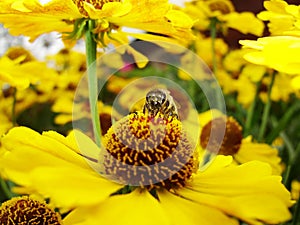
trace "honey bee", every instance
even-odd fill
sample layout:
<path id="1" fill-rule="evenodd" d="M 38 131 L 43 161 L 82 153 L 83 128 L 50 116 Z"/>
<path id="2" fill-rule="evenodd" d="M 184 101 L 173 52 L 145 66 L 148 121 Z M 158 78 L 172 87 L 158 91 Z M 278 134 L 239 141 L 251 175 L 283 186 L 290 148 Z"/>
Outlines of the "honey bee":
<path id="1" fill-rule="evenodd" d="M 147 114 L 151 117 L 155 117 L 158 113 L 160 113 L 166 118 L 170 117 L 168 116 L 174 117 L 178 119 L 179 118 L 178 111 L 177 107 L 173 98 L 168 90 L 162 89 L 153 89 L 146 94 L 146 101 L 143 108 L 143 113 Z"/>

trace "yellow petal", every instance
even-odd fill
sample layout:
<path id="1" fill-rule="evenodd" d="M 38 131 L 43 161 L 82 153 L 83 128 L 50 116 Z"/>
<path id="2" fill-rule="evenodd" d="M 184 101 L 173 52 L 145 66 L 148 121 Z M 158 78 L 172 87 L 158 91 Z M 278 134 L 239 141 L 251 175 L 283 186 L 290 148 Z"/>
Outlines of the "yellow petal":
<path id="1" fill-rule="evenodd" d="M 119 224 L 126 225 L 152 225 L 157 224 L 170 225 L 169 219 L 166 215 L 161 207 L 159 202 L 152 196 L 146 191 L 141 191 L 138 189 L 129 194 L 118 195 L 110 197 L 106 200 L 100 204 L 92 207 L 86 208 L 80 208 L 76 209 L 69 214 L 64 220 L 64 225 L 99 225 L 97 224 L 106 225 L 115 225 Z"/>
<path id="2" fill-rule="evenodd" d="M 253 160 L 259 160 L 259 161 L 268 163 L 272 168 L 273 174 L 276 175 L 280 175 L 282 171 L 282 168 L 280 164 L 281 160 L 278 154 L 278 150 L 266 144 L 262 143 L 252 143 L 252 141 L 248 139 L 244 139 L 242 142 L 241 146 L 237 154 L 234 155 L 235 160 L 236 160 L 240 163 L 244 163 Z"/>
<path id="3" fill-rule="evenodd" d="M 91 205 L 103 200 L 123 186 L 114 183 L 100 176 L 97 171 L 93 170 L 90 165 L 97 167 L 97 163 L 86 162 L 87 159 L 78 154 L 78 149 L 74 150 L 73 147 L 77 147 L 75 138 L 73 132 L 67 139 L 53 131 L 46 132 L 42 135 L 28 128 L 22 127 L 18 127 L 12 129 L 2 140 L 1 144 L 3 149 L 1 153 L 0 164 L 4 176 L 19 185 L 23 186 L 32 193 L 37 193 L 50 198 L 57 207 L 62 207 L 71 208 L 80 205 Z M 90 141 L 85 142 L 86 146 L 92 150 L 96 148 Z M 87 139 L 81 132 L 76 140 L 83 141 Z"/>
<path id="4" fill-rule="evenodd" d="M 31 186 L 35 188 L 39 193 L 46 197 L 49 197 L 53 203 L 57 207 L 66 207 L 71 208 L 79 206 L 89 205 L 93 205 L 98 203 L 104 200 L 111 194 L 115 192 L 123 186 L 112 182 L 102 177 L 98 174 L 93 171 L 82 170 L 75 167 L 40 167 L 35 169 L 32 173 L 28 174 L 32 182 Z"/>
<path id="5" fill-rule="evenodd" d="M 256 82 L 260 81 L 266 72 L 266 67 L 258 65 L 251 64 L 247 64 L 242 70 L 242 74 L 248 77 L 251 81 Z"/>
<path id="6" fill-rule="evenodd" d="M 51 156 L 63 161 L 68 162 L 77 166 L 85 168 L 89 168 L 85 160 L 82 156 L 78 154 L 78 150 L 71 149 L 66 142 L 64 137 L 57 133 L 51 131 L 42 135 L 26 127 L 17 127 L 10 130 L 7 135 L 3 137 L 2 142 L 2 146 L 11 154 L 22 154 L 22 149 L 24 153 L 26 148 L 32 152 L 36 152 L 37 156 L 41 152 L 51 155 Z M 37 160 L 36 163 L 41 164 Z M 46 163 L 48 164 L 52 162 Z"/>
<path id="7" fill-rule="evenodd" d="M 210 110 L 209 110 L 199 114 L 199 119 L 201 127 L 202 127 L 212 120 L 220 117 L 225 116 L 222 112 L 216 109 L 212 109 Z"/>
<path id="8" fill-rule="evenodd" d="M 256 18 L 254 14 L 249 12 L 245 12 L 239 13 L 234 12 L 222 16 L 223 19 L 226 20 L 226 25 L 231 28 L 235 29 L 245 34 L 249 33 L 257 36 L 261 36 L 263 32 L 264 28 L 264 23 L 260 20 Z M 245 23 L 247 23 L 247 26 L 244 26 Z"/>
<path id="9" fill-rule="evenodd" d="M 80 131 L 78 130 L 74 130 L 70 132 L 70 134 L 66 137 L 66 141 L 65 142 L 68 146 L 76 151 L 79 150 L 78 153 L 83 154 L 83 155 L 93 159 L 98 159 L 99 155 L 101 150 L 100 149 L 90 138 Z"/>
<path id="10" fill-rule="evenodd" d="M 218 171 L 208 173 L 209 169 L 202 173 L 198 173 L 190 184 L 185 188 L 178 190 L 178 193 L 187 198 L 202 204 L 217 208 L 225 213 L 236 217 L 251 224 L 262 224 L 261 221 L 272 224 L 282 222 L 288 220 L 291 216 L 288 209 L 292 204 L 290 197 L 290 194 L 281 183 L 281 176 L 271 176 L 271 169 L 268 164 L 256 161 L 252 161 L 239 166 L 228 166 Z"/>
<path id="11" fill-rule="evenodd" d="M 128 53 L 132 54 L 133 58 L 134 58 L 135 62 L 139 68 L 143 68 L 147 65 L 149 61 L 147 57 L 130 46 L 127 46 L 127 49 Z"/>
<path id="12" fill-rule="evenodd" d="M 227 225 L 236 225 L 240 223 L 237 220 L 227 216 L 221 211 L 215 208 L 200 204 L 193 202 L 195 201 L 188 200 L 165 191 L 163 192 L 159 192 L 158 195 L 160 200 L 161 206 L 166 212 L 166 213 L 171 220 L 173 225 L 180 225 L 184 224 L 193 225 L 214 225 L 218 224 Z"/>
<path id="13" fill-rule="evenodd" d="M 277 224 L 281 222 L 289 220 L 292 217 L 285 203 L 280 200 L 280 199 L 273 196 L 272 193 L 262 193 L 243 196 L 237 196 L 233 198 L 230 198 L 222 196 L 205 194 L 206 193 L 197 193 L 187 189 L 184 193 L 184 196 L 194 200 L 195 201 L 203 204 L 220 210 L 229 215 L 234 216 L 250 224 L 259 225 L 263 225 L 264 223 L 271 224 Z"/>
<path id="14" fill-rule="evenodd" d="M 62 5 L 62 1 L 58 0 L 53 0 L 42 6 L 37 0 L 20 0 L 18 1 L 0 1 L 0 22 L 3 23 L 6 28 L 9 28 L 9 32 L 13 35 L 25 35 L 30 37 L 31 42 L 40 35 L 46 33 L 55 31 L 60 32 L 71 32 L 73 28 L 72 21 L 73 19 L 82 18 L 82 16 L 79 12 L 78 9 L 72 0 L 64 0 Z M 14 2 L 14 4 L 10 3 Z"/>
<path id="15" fill-rule="evenodd" d="M 300 76 L 297 76 L 293 78 L 291 82 L 292 87 L 296 90 L 300 90 Z"/>
<path id="16" fill-rule="evenodd" d="M 29 9 L 25 6 L 24 6 L 23 2 L 24 4 L 23 0 L 18 0 L 14 2 L 13 2 L 11 6 L 11 8 L 22 12 L 30 12 L 33 11 Z"/>
<path id="17" fill-rule="evenodd" d="M 208 165 L 203 173 L 204 174 L 214 173 L 215 172 L 221 170 L 225 167 L 230 166 L 232 162 L 232 157 L 230 156 L 218 155 L 214 158 L 213 159 L 211 163 L 210 161 L 209 167 Z M 201 173 L 198 174 L 202 174 L 202 171 Z"/>
<path id="18" fill-rule="evenodd" d="M 171 22 L 173 26 L 178 27 L 186 28 L 190 28 L 192 27 L 194 22 L 193 21 L 188 15 L 178 10 L 171 10 L 166 14 L 166 18 Z"/>

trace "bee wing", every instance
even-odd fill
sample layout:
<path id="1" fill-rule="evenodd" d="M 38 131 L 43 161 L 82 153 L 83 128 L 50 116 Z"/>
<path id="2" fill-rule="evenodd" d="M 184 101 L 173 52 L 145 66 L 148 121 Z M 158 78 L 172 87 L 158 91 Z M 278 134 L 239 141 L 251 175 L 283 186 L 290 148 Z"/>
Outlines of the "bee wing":
<path id="1" fill-rule="evenodd" d="M 177 100 L 173 99 L 175 105 L 178 111 L 180 109 L 181 107 L 181 106 L 179 102 Z"/>

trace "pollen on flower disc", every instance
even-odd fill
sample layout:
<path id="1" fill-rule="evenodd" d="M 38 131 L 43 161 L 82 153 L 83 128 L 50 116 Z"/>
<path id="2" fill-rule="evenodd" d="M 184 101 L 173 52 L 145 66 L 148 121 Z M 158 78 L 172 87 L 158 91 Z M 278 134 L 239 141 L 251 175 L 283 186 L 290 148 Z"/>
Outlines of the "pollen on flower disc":
<path id="1" fill-rule="evenodd" d="M 232 117 L 221 117 L 214 119 L 205 125 L 202 130 L 200 137 L 200 143 L 202 148 L 206 149 L 211 152 L 217 153 L 223 155 L 232 155 L 237 153 L 240 147 L 242 140 L 242 129 L 236 120 Z M 225 135 L 220 131 L 225 126 Z"/>
<path id="2" fill-rule="evenodd" d="M 103 163 L 105 170 L 105 174 L 112 179 L 118 182 L 135 186 L 145 187 L 150 189 L 163 187 L 169 190 L 181 187 L 185 185 L 187 179 L 191 177 L 192 173 L 195 169 L 194 146 L 182 128 L 180 121 L 171 117 L 167 119 L 158 114 L 156 117 L 152 118 L 140 112 L 129 114 L 111 127 L 105 136 L 104 143 L 107 153 L 103 157 Z"/>
<path id="3" fill-rule="evenodd" d="M 26 196 L 22 197 L 16 197 L 3 203 L 0 208 L 0 225 L 7 225 L 61 225 L 62 223 L 60 215 L 50 208 L 44 203 L 38 202 L 40 201 L 33 200 Z"/>

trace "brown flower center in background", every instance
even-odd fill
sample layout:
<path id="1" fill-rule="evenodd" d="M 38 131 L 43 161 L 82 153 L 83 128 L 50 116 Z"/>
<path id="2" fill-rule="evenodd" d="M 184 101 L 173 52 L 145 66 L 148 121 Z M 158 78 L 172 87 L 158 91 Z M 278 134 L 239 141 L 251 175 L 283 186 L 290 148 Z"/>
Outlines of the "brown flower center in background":
<path id="1" fill-rule="evenodd" d="M 21 62 L 19 62 L 20 64 L 32 61 L 34 60 L 34 57 L 31 55 L 32 54 L 23 48 L 21 47 L 11 47 L 5 54 L 6 56 L 12 60 L 14 60 L 20 57 L 24 57 L 23 58 Z"/>
<path id="2" fill-rule="evenodd" d="M 120 0 L 73 0 L 74 4 L 76 4 L 80 12 L 81 13 L 86 16 L 88 16 L 88 15 L 84 8 L 84 2 L 90 3 L 91 4 L 97 9 L 102 9 L 102 8 L 105 3 L 112 2 L 120 2 Z"/>
<path id="3" fill-rule="evenodd" d="M 232 1 L 226 0 L 208 0 L 207 2 L 211 11 L 219 11 L 223 14 L 227 14 L 234 11 L 234 7 L 232 3 L 230 2 Z"/>
<path id="4" fill-rule="evenodd" d="M 106 113 L 100 113 L 100 117 L 99 115 L 101 128 L 102 135 L 106 134 L 109 129 L 112 125 L 112 122 L 111 115 Z"/>
<path id="5" fill-rule="evenodd" d="M 106 174 L 115 181 L 135 186 L 145 187 L 149 189 L 158 188 L 175 189 L 184 186 L 186 182 L 191 176 L 195 168 L 194 146 L 186 134 L 182 129 L 180 121 L 174 118 L 165 119 L 159 114 L 153 118 L 148 117 L 142 112 L 133 113 L 119 121 L 110 128 L 105 137 L 105 147 L 107 151 L 103 158 L 103 162 Z"/>
<path id="6" fill-rule="evenodd" d="M 3 225 L 58 225 L 63 224 L 61 220 L 60 215 L 53 210 L 49 208 L 46 204 L 29 198 L 30 197 L 16 197 L 3 203 L 0 208 L 0 224 Z"/>
<path id="7" fill-rule="evenodd" d="M 208 151 L 223 155 L 232 155 L 237 153 L 240 147 L 242 140 L 242 128 L 236 120 L 232 117 L 220 117 L 215 119 L 214 119 L 205 125 L 202 130 L 200 137 L 200 143 L 203 149 L 207 149 Z M 223 132 L 221 132 L 225 126 L 225 134 L 223 138 Z"/>

